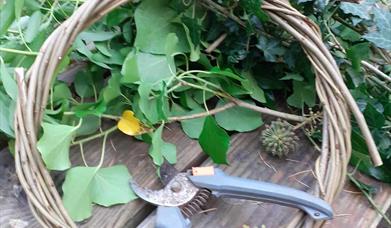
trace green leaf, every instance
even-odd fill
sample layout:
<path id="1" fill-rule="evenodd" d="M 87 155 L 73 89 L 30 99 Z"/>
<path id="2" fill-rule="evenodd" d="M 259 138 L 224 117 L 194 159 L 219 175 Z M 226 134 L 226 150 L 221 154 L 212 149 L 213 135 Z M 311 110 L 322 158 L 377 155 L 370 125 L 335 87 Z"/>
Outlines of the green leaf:
<path id="1" fill-rule="evenodd" d="M 315 104 L 316 95 L 314 89 L 314 87 L 306 83 L 295 81 L 293 83 L 293 95 L 289 96 L 287 100 L 288 104 L 294 107 L 299 108 L 303 108 L 305 103 L 306 104 L 310 107 L 314 106 Z"/>
<path id="2" fill-rule="evenodd" d="M 228 164 L 227 159 L 227 154 L 229 147 L 230 139 L 228 134 L 223 129 L 219 127 L 213 117 L 207 116 L 205 120 L 202 131 L 199 138 L 199 143 L 204 152 L 211 157 L 214 162 L 218 164 Z"/>
<path id="3" fill-rule="evenodd" d="M 379 128 L 383 126 L 385 122 L 385 117 L 374 108 L 371 104 L 367 104 L 367 105 L 364 111 L 364 115 L 367 122 L 369 126 L 375 128 Z"/>
<path id="4" fill-rule="evenodd" d="M 284 54 L 284 49 L 282 45 L 276 40 L 272 39 L 268 39 L 264 36 L 260 36 L 258 42 L 259 43 L 255 46 L 259 49 L 262 50 L 266 61 L 272 62 L 276 62 L 278 57 Z"/>
<path id="5" fill-rule="evenodd" d="M 69 157 L 69 149 L 70 145 L 75 133 L 79 126 L 72 126 L 56 124 L 42 123 L 42 127 L 44 132 L 42 136 L 37 143 L 37 147 L 41 154 L 46 166 L 50 170 L 63 170 L 67 169 L 71 167 L 71 163 Z"/>
<path id="6" fill-rule="evenodd" d="M 138 88 L 138 92 L 140 96 L 139 105 L 139 107 L 141 111 L 145 116 L 152 124 L 156 124 L 159 120 L 159 117 L 157 109 L 157 98 L 149 99 L 150 94 L 152 90 L 152 86 L 149 84 L 144 84 L 146 83 L 140 85 Z"/>
<path id="7" fill-rule="evenodd" d="M 80 32 L 79 37 L 82 41 L 83 40 L 88 43 L 91 42 L 98 42 L 110 40 L 121 33 L 117 32 L 113 32 L 101 31 L 85 31 L 81 33 Z"/>
<path id="8" fill-rule="evenodd" d="M 378 47 L 383 48 L 389 50 L 391 50 L 391 12 L 388 11 L 390 10 L 384 9 L 375 8 L 373 9 L 374 15 L 374 20 L 376 24 L 378 31 L 371 32 L 364 35 L 363 37 L 368 40 L 370 41 Z"/>
<path id="9" fill-rule="evenodd" d="M 117 97 L 120 96 L 121 92 L 120 85 L 121 78 L 121 74 L 117 72 L 114 72 L 111 77 L 108 81 L 108 85 L 104 88 L 102 93 L 103 95 L 103 99 L 106 104 L 108 103 Z"/>
<path id="10" fill-rule="evenodd" d="M 38 35 L 41 24 L 42 15 L 40 11 L 38 10 L 33 13 L 29 19 L 28 25 L 24 35 L 25 36 L 25 40 L 27 43 L 31 43 L 35 38 Z"/>
<path id="11" fill-rule="evenodd" d="M 75 167 L 69 170 L 66 174 L 65 180 L 62 187 L 64 193 L 63 200 L 64 205 L 71 217 L 75 221 L 81 221 L 91 216 L 93 202 L 106 207 L 118 204 L 126 203 L 137 198 L 136 196 L 130 188 L 129 183 L 131 177 L 126 167 L 122 165 L 118 165 L 107 168 L 91 167 Z"/>
<path id="12" fill-rule="evenodd" d="M 299 75 L 301 74 L 295 73 L 285 73 L 287 74 L 283 77 L 279 79 L 282 80 L 289 80 L 302 81 L 304 80 L 303 76 Z"/>
<path id="13" fill-rule="evenodd" d="M 218 113 L 214 116 L 218 124 L 226 130 L 231 131 L 245 132 L 254 130 L 261 126 L 263 123 L 261 116 L 258 112 L 245 108 L 237 106 Z M 216 109 L 226 104 L 226 101 L 220 100 L 217 104 Z M 254 103 L 249 101 L 248 103 Z"/>
<path id="14" fill-rule="evenodd" d="M 193 139 L 198 139 L 202 131 L 205 120 L 205 117 L 201 117 L 203 118 L 198 118 L 186 120 L 181 121 L 181 126 L 183 130 L 187 136 Z M 204 112 L 206 111 L 202 108 L 196 108 L 189 112 L 186 112 L 186 115 L 190 115 Z"/>
<path id="15" fill-rule="evenodd" d="M 7 135 L 11 137 L 14 137 L 13 124 L 13 117 L 15 104 L 14 103 L 7 95 L 3 94 L 0 89 L 0 133 L 3 132 Z"/>
<path id="16" fill-rule="evenodd" d="M 198 22 L 196 18 L 192 18 L 184 16 L 182 17 L 183 27 L 186 33 L 186 35 L 190 49 L 190 60 L 194 62 L 197 61 L 200 57 L 200 39 L 202 27 Z"/>
<path id="17" fill-rule="evenodd" d="M 152 158 L 154 163 L 158 166 L 162 165 L 164 161 L 165 157 L 169 163 L 175 163 L 176 161 L 176 147 L 175 145 L 170 143 L 166 143 L 162 138 L 162 133 L 164 126 L 165 125 L 162 125 L 153 133 L 152 138 L 152 144 L 149 150 L 149 153 Z"/>
<path id="18" fill-rule="evenodd" d="M 156 55 L 147 53 L 139 52 L 135 53 L 131 51 L 125 60 L 121 73 L 124 76 L 121 82 L 124 83 L 133 83 L 140 80 L 140 81 L 145 83 L 152 84 L 169 78 L 176 74 L 176 69 L 174 61 L 168 61 L 167 57 L 163 55 Z"/>
<path id="19" fill-rule="evenodd" d="M 70 90 L 67 84 L 63 83 L 58 83 L 60 84 L 55 85 L 53 89 L 53 101 L 55 102 L 61 100 L 66 100 L 72 97 L 71 91 Z"/>
<path id="20" fill-rule="evenodd" d="M 158 1 L 154 0 L 144 0 L 137 8 L 135 12 L 135 20 L 137 31 L 136 37 L 134 45 L 142 51 L 157 54 L 165 54 L 165 42 L 162 42 L 162 38 L 164 39 L 169 33 L 175 33 L 178 38 L 178 44 L 176 47 L 175 52 L 189 52 L 189 46 L 187 42 L 185 31 L 182 26 L 173 22 L 177 16 L 177 12 L 168 7 L 169 0 L 162 0 Z"/>
<path id="21" fill-rule="evenodd" d="M 248 91 L 250 96 L 255 100 L 262 103 L 265 103 L 266 101 L 265 97 L 264 92 L 258 85 L 257 81 L 256 81 L 251 73 L 247 72 L 246 72 L 242 74 L 247 80 L 245 80 L 241 81 L 242 86 Z"/>
<path id="22" fill-rule="evenodd" d="M 24 0 L 14 0 L 15 8 L 15 16 L 18 20 L 20 18 L 22 10 L 23 10 L 24 2 Z"/>
<path id="23" fill-rule="evenodd" d="M 101 118 L 95 115 L 87 115 L 82 118 L 82 122 L 81 126 L 77 129 L 75 136 L 83 136 L 90 135 L 96 132 L 101 126 Z M 81 121 L 80 120 L 79 118 L 75 118 L 75 122 Z"/>
<path id="24" fill-rule="evenodd" d="M 360 4 L 347 2 L 343 2 L 340 4 L 340 8 L 347 14 L 351 14 L 355 16 L 357 16 L 362 19 L 369 20 L 371 19 L 370 14 L 371 10 L 372 12 L 373 4 L 367 4 L 367 1 L 363 1 L 365 2 L 361 2 Z"/>
<path id="25" fill-rule="evenodd" d="M 17 97 L 17 91 L 18 91 L 17 87 L 16 82 L 12 77 L 4 63 L 2 58 L 0 58 L 0 80 L 2 83 L 5 90 L 9 97 L 16 101 Z M 3 105 L 2 107 L 4 107 Z"/>
<path id="26" fill-rule="evenodd" d="M 261 7 L 263 0 L 240 0 L 239 2 L 242 7 L 247 11 L 252 14 L 256 16 L 263 22 L 264 22 L 268 21 L 269 17 L 261 8 Z"/>
<path id="27" fill-rule="evenodd" d="M 210 71 L 210 72 L 215 74 L 224 76 L 241 81 L 245 80 L 238 75 L 233 72 L 232 71 L 232 70 L 228 68 L 224 69 L 220 69 L 219 67 L 213 67 Z"/>
<path id="28" fill-rule="evenodd" d="M 137 198 L 131 189 L 129 185 L 129 181 L 131 177 L 126 166 L 121 165 L 117 165 L 111 167 L 99 169 L 94 178 L 92 183 L 91 194 L 92 201 L 100 205 L 108 207 L 117 204 L 121 204 L 126 203 L 132 200 Z"/>
<path id="29" fill-rule="evenodd" d="M 1 37 L 6 33 L 8 29 L 11 25 L 15 18 L 15 5 L 13 1 L 7 0 L 8 1 L 4 1 L 0 4 L 2 7 L 2 9 L 0 11 L 0 37 Z"/>
<path id="30" fill-rule="evenodd" d="M 83 103 L 74 107 L 73 110 L 75 111 L 75 115 L 78 117 L 83 117 L 89 115 L 93 115 L 100 116 L 105 112 L 107 108 L 106 104 L 103 100 L 99 100 L 101 101 L 90 103 Z"/>
<path id="31" fill-rule="evenodd" d="M 91 216 L 92 209 L 91 188 L 91 183 L 98 169 L 95 167 L 74 167 L 67 171 L 64 182 L 62 186 L 63 194 L 63 200 L 64 206 L 68 212 L 71 218 L 75 221 L 81 221 Z"/>
<path id="32" fill-rule="evenodd" d="M 370 49 L 368 41 L 364 43 L 360 43 L 355 45 L 350 46 L 347 50 L 347 57 L 351 60 L 352 64 L 352 68 L 357 72 L 361 72 L 361 61 L 369 58 Z"/>

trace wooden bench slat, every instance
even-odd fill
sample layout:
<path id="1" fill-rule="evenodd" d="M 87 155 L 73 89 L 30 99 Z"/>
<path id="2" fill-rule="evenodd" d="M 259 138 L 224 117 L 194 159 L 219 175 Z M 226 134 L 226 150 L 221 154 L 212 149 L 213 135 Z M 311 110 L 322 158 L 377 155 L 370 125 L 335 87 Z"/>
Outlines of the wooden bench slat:
<path id="1" fill-rule="evenodd" d="M 310 189 L 306 186 L 313 186 L 315 183 L 315 179 L 310 170 L 318 154 L 303 136 L 301 138 L 297 150 L 289 156 L 287 160 L 281 160 L 271 156 L 262 151 L 259 142 L 259 131 L 254 132 L 238 134 L 234 136 L 231 142 L 231 151 L 229 156 L 230 166 L 220 166 L 227 174 L 276 183 L 307 191 Z M 258 203 L 244 200 L 222 199 L 218 199 L 211 206 L 215 211 L 196 215 L 191 218 L 193 227 L 212 227 L 216 228 L 221 227 L 228 228 L 233 227 L 261 227 L 264 225 L 269 228 L 278 227 L 285 227 L 296 213 L 302 213 L 297 209 L 291 208 L 268 203 Z M 336 217 L 332 221 L 328 221 L 325 227 L 375 227 L 379 222 L 379 216 L 374 209 L 372 209 L 363 195 L 349 192 L 347 191 L 359 191 L 347 182 L 345 189 L 349 190 L 341 193 L 338 200 L 337 199 L 333 206 Z M 359 178 L 367 183 L 377 186 L 379 190 L 374 199 L 384 211 L 390 206 L 391 200 L 391 187 L 386 184 L 378 182 L 368 177 L 363 176 Z M 154 212 L 141 223 L 137 228 L 150 228 L 154 226 Z M 264 161 L 275 168 L 277 172 L 267 166 Z M 208 160 L 203 165 L 212 165 L 212 161 Z M 308 171 L 300 174 L 297 172 Z M 264 162 L 260 157 L 261 153 Z"/>

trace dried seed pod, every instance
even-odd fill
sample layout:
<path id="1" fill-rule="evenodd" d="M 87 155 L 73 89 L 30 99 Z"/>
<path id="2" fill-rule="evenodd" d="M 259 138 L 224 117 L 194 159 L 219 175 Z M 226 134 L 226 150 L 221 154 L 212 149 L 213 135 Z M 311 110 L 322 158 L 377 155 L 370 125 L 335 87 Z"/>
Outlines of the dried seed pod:
<path id="1" fill-rule="evenodd" d="M 266 128 L 262 131 L 261 140 L 264 147 L 268 152 L 276 156 L 281 157 L 286 156 L 289 152 L 294 150 L 296 148 L 297 142 L 299 138 L 296 135 L 293 129 L 293 126 L 286 121 L 281 121 L 279 118 L 277 121 L 273 121 L 270 125 L 266 125 Z"/>

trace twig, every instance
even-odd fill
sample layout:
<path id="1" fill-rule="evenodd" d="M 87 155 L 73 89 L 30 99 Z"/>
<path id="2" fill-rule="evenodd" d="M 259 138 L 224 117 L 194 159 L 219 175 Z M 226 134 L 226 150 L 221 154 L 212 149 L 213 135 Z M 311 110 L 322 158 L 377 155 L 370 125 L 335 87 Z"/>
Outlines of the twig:
<path id="1" fill-rule="evenodd" d="M 294 177 L 298 175 L 310 172 L 312 172 L 312 170 L 303 170 L 305 171 L 300 171 L 288 176 L 288 178 Z"/>
<path id="2" fill-rule="evenodd" d="M 266 162 L 259 151 L 258 152 L 259 156 L 261 160 L 266 166 L 270 168 L 276 173 L 277 173 L 277 171 L 275 167 Z"/>
<path id="3" fill-rule="evenodd" d="M 266 108 L 251 104 L 232 97 L 225 97 L 230 100 L 236 104 L 241 107 L 247 108 L 249 109 L 260 113 L 278 117 L 293 121 L 302 122 L 307 120 L 307 118 L 305 117 L 287 113 L 281 112 Z"/>
<path id="4" fill-rule="evenodd" d="M 39 54 L 38 52 L 26 51 L 19 50 L 6 48 L 2 47 L 0 47 L 0 52 L 6 52 L 25 55 L 30 55 L 35 56 Z"/>
<path id="5" fill-rule="evenodd" d="M 367 68 L 369 70 L 370 70 L 375 73 L 379 76 L 385 80 L 389 82 L 391 82 L 391 77 L 388 76 L 384 73 L 375 67 L 371 64 L 366 61 L 361 61 L 361 64 Z"/>
<path id="6" fill-rule="evenodd" d="M 117 130 L 117 125 L 114 126 L 104 131 L 99 133 L 83 139 L 76 141 L 74 141 L 71 145 L 71 146 L 78 145 L 78 144 L 87 142 L 104 136 L 109 134 Z"/>
<path id="7" fill-rule="evenodd" d="M 391 221 L 386 214 L 381 211 L 381 210 L 374 201 L 372 197 L 365 191 L 360 187 L 360 183 L 357 180 L 353 175 L 354 174 L 348 173 L 347 175 L 354 185 L 356 185 L 356 187 L 360 189 L 361 193 L 362 192 L 369 202 L 382 217 L 389 225 L 391 225 Z"/>
<path id="8" fill-rule="evenodd" d="M 210 53 L 214 51 L 225 39 L 227 37 L 227 33 L 225 33 L 223 34 L 216 39 L 205 51 L 206 53 Z"/>
<path id="9" fill-rule="evenodd" d="M 184 116 L 179 116 L 169 117 L 168 119 L 170 122 L 187 120 L 192 119 L 205 117 L 211 115 L 213 115 L 226 110 L 235 106 L 237 106 L 233 103 L 231 102 L 222 106 L 208 111 Z"/>

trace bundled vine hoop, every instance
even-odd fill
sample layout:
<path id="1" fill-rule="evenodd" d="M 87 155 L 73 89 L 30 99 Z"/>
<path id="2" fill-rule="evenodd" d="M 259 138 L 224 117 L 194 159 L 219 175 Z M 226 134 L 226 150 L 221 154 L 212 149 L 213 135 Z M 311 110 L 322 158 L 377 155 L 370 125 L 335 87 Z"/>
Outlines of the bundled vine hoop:
<path id="1" fill-rule="evenodd" d="M 69 48 L 78 34 L 116 7 L 128 1 L 126 0 L 88 0 L 68 19 L 53 32 L 44 43 L 34 63 L 25 76 L 21 70 L 16 70 L 19 92 L 18 101 L 15 116 L 15 132 L 16 136 L 15 157 L 16 171 L 22 186 L 26 192 L 31 210 L 41 225 L 45 227 L 77 227 L 68 215 L 64 207 L 60 196 L 56 189 L 52 179 L 45 167 L 37 149 L 37 135 L 46 105 L 53 75 L 62 58 L 66 55 Z M 381 160 L 364 118 L 344 83 L 338 67 L 329 51 L 323 43 L 319 29 L 315 24 L 283 0 L 264 0 L 262 8 L 270 16 L 271 21 L 279 25 L 298 40 L 314 68 L 316 76 L 316 87 L 317 93 L 323 107 L 323 136 L 322 151 L 315 165 L 315 171 L 318 182 L 314 194 L 323 198 L 331 204 L 343 187 L 351 153 L 350 134 L 351 130 L 350 119 L 350 111 L 354 114 L 368 145 L 369 150 L 375 165 L 381 165 Z M 302 224 L 305 220 L 301 213 L 292 220 L 290 226 L 295 227 Z M 313 222 L 308 220 L 307 225 L 321 226 L 322 223 L 310 224 Z"/>

